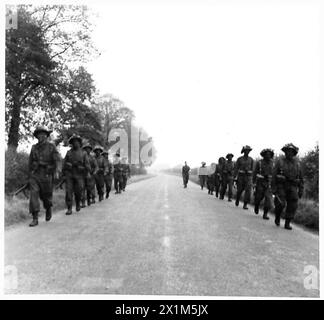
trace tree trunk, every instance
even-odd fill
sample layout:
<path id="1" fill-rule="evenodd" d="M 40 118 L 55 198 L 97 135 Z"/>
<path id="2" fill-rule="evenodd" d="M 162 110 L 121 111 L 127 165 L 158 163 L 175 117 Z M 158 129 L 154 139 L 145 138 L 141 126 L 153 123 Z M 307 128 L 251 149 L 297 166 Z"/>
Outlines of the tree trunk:
<path id="1" fill-rule="evenodd" d="M 14 151 L 17 149 L 19 140 L 19 128 L 21 120 L 20 114 L 21 112 L 21 105 L 18 101 L 20 100 L 16 98 L 15 97 L 13 104 L 11 112 L 11 119 L 9 131 L 8 136 L 8 148 L 9 148 Z"/>

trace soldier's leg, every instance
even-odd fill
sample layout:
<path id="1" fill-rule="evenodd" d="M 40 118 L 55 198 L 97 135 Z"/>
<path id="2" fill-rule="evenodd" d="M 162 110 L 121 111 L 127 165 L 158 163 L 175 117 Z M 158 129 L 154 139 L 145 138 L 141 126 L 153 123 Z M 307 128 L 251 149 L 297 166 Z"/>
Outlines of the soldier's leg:
<path id="1" fill-rule="evenodd" d="M 84 187 L 84 177 L 82 176 L 76 176 L 74 180 L 74 190 L 76 206 L 76 211 L 80 211 L 81 207 L 80 204 L 82 200 L 82 198 Z"/>
<path id="2" fill-rule="evenodd" d="M 226 192 L 227 186 L 227 178 L 224 176 L 222 179 L 220 190 L 220 195 L 219 199 L 223 200 Z"/>
<path id="3" fill-rule="evenodd" d="M 53 176 L 51 175 L 47 175 L 49 176 L 44 176 L 41 180 L 41 184 L 40 195 L 43 202 L 43 205 L 46 211 L 46 213 L 45 217 L 46 221 L 50 221 L 52 216 L 52 209 L 53 203 L 52 205 L 53 193 Z"/>
<path id="4" fill-rule="evenodd" d="M 215 181 L 215 196 L 217 197 L 219 196 L 220 186 L 220 180 L 218 176 L 216 176 Z"/>
<path id="5" fill-rule="evenodd" d="M 84 177 L 83 178 L 83 186 L 81 194 L 81 208 L 85 208 L 86 206 L 85 201 L 86 203 L 86 185 L 87 181 L 85 180 L 88 178 Z"/>
<path id="6" fill-rule="evenodd" d="M 250 203 L 251 196 L 252 190 L 252 177 L 250 176 L 246 176 L 245 178 L 244 195 L 244 204 L 243 208 L 246 209 L 248 209 L 248 203 Z"/>
<path id="7" fill-rule="evenodd" d="M 293 186 L 289 186 L 291 187 L 286 191 L 288 191 L 286 195 L 286 203 L 287 201 L 285 220 L 285 229 L 291 230 L 293 228 L 290 226 L 290 222 L 293 220 L 297 210 L 298 206 L 298 192 L 297 187 Z"/>
<path id="8" fill-rule="evenodd" d="M 73 181 L 72 176 L 67 176 L 65 182 L 65 200 L 67 208 L 66 216 L 67 215 L 73 214 L 72 213 L 73 193 Z"/>
<path id="9" fill-rule="evenodd" d="M 230 177 L 228 179 L 228 201 L 230 202 L 232 201 L 233 191 L 233 179 L 234 178 Z"/>
<path id="10" fill-rule="evenodd" d="M 264 211 L 263 218 L 267 220 L 268 220 L 268 212 L 271 210 L 272 206 L 272 195 L 270 187 L 266 186 L 268 187 L 265 187 L 264 198 L 264 208 L 263 213 Z"/>
<path id="11" fill-rule="evenodd" d="M 235 205 L 238 206 L 239 204 L 239 200 L 240 202 L 241 195 L 244 189 L 245 185 L 244 181 L 244 177 L 240 176 L 237 179 L 237 187 L 236 200 Z"/>
<path id="12" fill-rule="evenodd" d="M 123 190 L 124 192 L 127 184 L 127 177 L 125 174 L 123 177 Z"/>
<path id="13" fill-rule="evenodd" d="M 265 190 L 263 185 L 262 184 L 257 182 L 256 187 L 254 201 L 254 210 L 255 214 L 258 214 L 259 212 L 259 207 L 262 200 L 264 196 L 264 190 Z"/>
<path id="14" fill-rule="evenodd" d="M 102 201 L 103 200 L 104 188 L 104 179 L 103 174 L 98 174 L 97 177 L 97 189 L 99 197 L 99 201 Z"/>
<path id="15" fill-rule="evenodd" d="M 278 227 L 280 225 L 280 221 L 281 215 L 286 205 L 286 196 L 285 189 L 281 187 L 279 188 L 278 188 L 274 202 L 275 208 L 275 223 Z"/>
<path id="16" fill-rule="evenodd" d="M 29 205 L 29 211 L 32 215 L 33 216 L 33 220 L 30 224 L 31 227 L 36 226 L 38 223 L 38 216 L 40 209 L 39 196 L 40 198 L 40 186 L 37 178 L 35 177 L 31 177 L 29 181 L 30 194 Z"/>

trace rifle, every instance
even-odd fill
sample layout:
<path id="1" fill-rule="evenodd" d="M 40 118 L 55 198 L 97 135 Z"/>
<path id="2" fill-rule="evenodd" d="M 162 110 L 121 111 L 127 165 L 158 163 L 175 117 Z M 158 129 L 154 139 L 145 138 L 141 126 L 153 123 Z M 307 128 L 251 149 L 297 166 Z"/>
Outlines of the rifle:
<path id="1" fill-rule="evenodd" d="M 12 196 L 16 196 L 17 195 L 21 192 L 23 192 L 26 198 L 28 198 L 28 197 L 25 192 L 25 190 L 29 188 L 29 182 L 28 182 L 14 192 L 12 195 Z"/>
<path id="2" fill-rule="evenodd" d="M 62 187 L 66 180 L 64 177 L 55 187 L 55 190 L 60 189 L 58 188 L 63 189 L 63 187 Z"/>

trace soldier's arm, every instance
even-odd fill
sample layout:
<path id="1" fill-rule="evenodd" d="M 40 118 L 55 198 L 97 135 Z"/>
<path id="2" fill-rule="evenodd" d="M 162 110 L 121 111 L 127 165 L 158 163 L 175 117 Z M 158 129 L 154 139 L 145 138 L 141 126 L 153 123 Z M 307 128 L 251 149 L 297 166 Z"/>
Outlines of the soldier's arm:
<path id="1" fill-rule="evenodd" d="M 271 188 L 273 193 L 276 193 L 277 177 L 278 172 L 279 168 L 279 161 L 277 161 L 274 166 L 272 173 Z"/>
<path id="2" fill-rule="evenodd" d="M 234 163 L 234 178 L 235 180 L 238 174 L 239 167 L 240 161 L 240 159 L 236 159 L 238 160 Z"/>
<path id="3" fill-rule="evenodd" d="M 84 151 L 83 156 L 83 163 L 86 169 L 87 173 L 90 173 L 91 171 L 91 167 L 89 157 L 86 151 Z"/>
<path id="4" fill-rule="evenodd" d="M 33 145 L 30 152 L 28 164 L 29 173 L 30 175 L 33 170 L 34 153 L 34 147 Z"/>

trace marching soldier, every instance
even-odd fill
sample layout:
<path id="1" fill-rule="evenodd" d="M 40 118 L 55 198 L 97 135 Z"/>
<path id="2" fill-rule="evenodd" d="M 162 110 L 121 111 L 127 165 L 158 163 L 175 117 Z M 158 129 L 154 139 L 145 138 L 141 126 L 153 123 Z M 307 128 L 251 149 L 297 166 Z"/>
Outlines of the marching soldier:
<path id="1" fill-rule="evenodd" d="M 253 159 L 248 155 L 252 149 L 250 146 L 247 145 L 242 148 L 241 153 L 245 154 L 238 158 L 236 162 L 235 169 L 235 177 L 234 181 L 237 180 L 237 189 L 236 200 L 235 205 L 238 206 L 241 195 L 244 191 L 244 202 L 243 209 L 248 209 L 248 204 L 251 198 L 252 181 L 253 167 Z"/>
<path id="2" fill-rule="evenodd" d="M 207 182 L 208 194 L 213 195 L 213 193 L 215 186 L 215 177 L 216 165 L 215 163 L 211 163 L 210 167 L 208 169 Z"/>
<path id="3" fill-rule="evenodd" d="M 273 166 L 274 166 L 273 162 L 274 150 L 267 148 L 269 149 L 263 149 L 260 154 L 263 158 L 257 162 L 253 174 L 253 185 L 255 189 L 255 195 L 254 200 L 255 204 L 254 210 L 255 214 L 259 214 L 259 206 L 264 197 L 263 219 L 269 220 L 268 213 L 270 211 L 271 207 L 272 200 L 271 185 Z"/>
<path id="4" fill-rule="evenodd" d="M 201 162 L 202 166 L 198 169 L 198 175 L 201 188 L 202 191 L 203 189 L 204 185 L 205 187 L 207 174 L 206 162 Z"/>
<path id="5" fill-rule="evenodd" d="M 73 193 L 75 198 L 76 209 L 77 213 L 81 208 L 80 203 L 83 198 L 84 191 L 85 185 L 85 181 L 84 177 L 90 178 L 90 174 L 91 170 L 89 159 L 87 152 L 81 148 L 82 144 L 82 138 L 77 135 L 72 135 L 68 142 L 73 146 L 67 153 L 64 160 L 63 167 L 65 179 L 66 187 L 66 194 L 65 201 L 66 199 L 67 210 L 66 215 L 71 215 L 72 213 Z"/>
<path id="6" fill-rule="evenodd" d="M 295 158 L 299 150 L 300 149 L 291 143 L 284 146 L 281 150 L 285 153 L 285 157 L 279 159 L 275 165 L 272 180 L 272 191 L 275 196 L 275 224 L 280 227 L 280 218 L 283 211 L 286 207 L 285 222 L 285 229 L 291 230 L 290 222 L 294 218 L 298 205 L 298 200 L 302 197 L 304 186 L 303 175 L 301 169 L 299 160 Z"/>
<path id="7" fill-rule="evenodd" d="M 95 176 L 97 173 L 98 169 L 97 162 L 93 155 L 91 155 L 91 152 L 92 148 L 90 144 L 91 143 L 86 143 L 83 147 L 83 149 L 87 152 L 89 160 L 90 166 L 90 175 L 86 175 L 85 180 L 85 184 L 82 207 L 85 207 L 85 199 L 87 199 L 87 205 L 89 206 L 93 203 L 95 203 Z"/>
<path id="8" fill-rule="evenodd" d="M 123 170 L 120 159 L 120 154 L 118 153 L 115 154 L 114 167 L 114 182 L 115 194 L 121 193 L 121 190 L 123 181 L 122 174 Z"/>
<path id="9" fill-rule="evenodd" d="M 106 199 L 109 198 L 110 190 L 111 192 L 112 180 L 112 174 L 113 170 L 112 163 L 109 161 L 108 156 L 109 153 L 107 149 L 106 149 L 102 152 L 102 156 L 103 154 L 106 170 L 106 171 L 104 175 L 104 179 L 106 190 Z"/>
<path id="10" fill-rule="evenodd" d="M 122 159 L 122 163 L 121 161 L 122 167 L 122 189 L 124 192 L 127 184 L 127 179 L 130 178 L 130 167 L 128 163 L 127 162 L 127 158 L 125 157 L 123 158 Z"/>
<path id="11" fill-rule="evenodd" d="M 216 165 L 215 176 L 215 196 L 218 198 L 221 185 L 221 180 L 223 167 L 225 162 L 226 161 L 224 157 L 220 157 L 218 160 L 218 164 Z"/>
<path id="12" fill-rule="evenodd" d="M 38 143 L 32 146 L 29 158 L 29 183 L 30 193 L 29 210 L 32 215 L 33 219 L 29 226 L 32 227 L 38 225 L 38 217 L 40 209 L 40 204 L 39 199 L 41 199 L 46 212 L 46 221 L 50 220 L 52 216 L 53 175 L 58 176 L 59 172 L 58 166 L 60 159 L 60 157 L 55 145 L 47 141 L 47 139 L 52 131 L 50 131 L 43 127 L 37 127 L 33 134 L 38 139 Z"/>
<path id="13" fill-rule="evenodd" d="M 188 180 L 189 182 L 189 177 L 190 167 L 188 166 L 186 161 L 185 160 L 185 164 L 182 168 L 182 173 L 184 188 L 187 188 Z"/>
<path id="14" fill-rule="evenodd" d="M 102 154 L 103 150 L 103 149 L 100 145 L 96 145 L 93 150 L 95 154 L 95 158 L 97 162 L 98 169 L 96 174 L 95 176 L 96 186 L 99 198 L 99 202 L 103 200 L 104 190 L 105 181 L 104 180 L 104 175 L 107 174 L 108 170 L 107 164 Z"/>
<path id="15" fill-rule="evenodd" d="M 223 200 L 226 192 L 227 186 L 228 188 L 228 201 L 230 202 L 232 201 L 233 191 L 233 180 L 235 164 L 231 159 L 235 156 L 231 153 L 230 153 L 226 155 L 226 157 L 227 161 L 225 161 L 221 171 L 221 184 L 220 197 L 219 199 Z"/>

